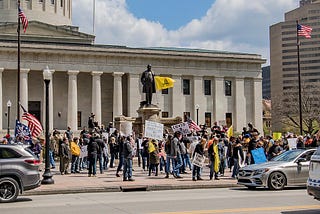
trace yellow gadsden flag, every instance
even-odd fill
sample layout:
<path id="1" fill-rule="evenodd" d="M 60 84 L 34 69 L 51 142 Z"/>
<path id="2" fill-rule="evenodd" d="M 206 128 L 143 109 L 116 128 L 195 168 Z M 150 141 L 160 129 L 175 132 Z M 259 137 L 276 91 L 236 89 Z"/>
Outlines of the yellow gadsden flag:
<path id="1" fill-rule="evenodd" d="M 227 132 L 227 136 L 229 139 L 232 135 L 233 137 L 233 126 L 232 125 L 228 128 Z"/>
<path id="2" fill-rule="evenodd" d="M 167 77 L 154 76 L 156 77 L 154 77 L 155 81 L 156 90 L 161 90 L 169 88 L 174 87 L 174 82 L 176 81 L 171 78 Z"/>

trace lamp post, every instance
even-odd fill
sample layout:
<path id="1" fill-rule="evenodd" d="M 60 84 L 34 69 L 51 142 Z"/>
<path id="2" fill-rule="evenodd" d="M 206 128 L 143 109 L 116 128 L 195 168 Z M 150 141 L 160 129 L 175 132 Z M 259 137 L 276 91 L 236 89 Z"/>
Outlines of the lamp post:
<path id="1" fill-rule="evenodd" d="M 44 69 L 43 74 L 43 75 L 45 86 L 45 170 L 43 176 L 42 184 L 54 184 L 54 180 L 52 178 L 52 174 L 50 170 L 49 150 L 50 135 L 49 132 L 49 86 L 51 77 L 51 73 L 48 67 L 48 66 Z"/>
<path id="2" fill-rule="evenodd" d="M 7 113 L 8 111 L 7 115 L 8 113 L 7 129 L 7 133 L 9 136 L 10 132 L 10 109 L 12 104 L 10 100 L 8 100 L 7 105 Z"/>
<path id="3" fill-rule="evenodd" d="M 198 126 L 199 124 L 199 108 L 200 108 L 199 104 L 197 104 L 195 105 L 196 111 L 196 119 Z"/>

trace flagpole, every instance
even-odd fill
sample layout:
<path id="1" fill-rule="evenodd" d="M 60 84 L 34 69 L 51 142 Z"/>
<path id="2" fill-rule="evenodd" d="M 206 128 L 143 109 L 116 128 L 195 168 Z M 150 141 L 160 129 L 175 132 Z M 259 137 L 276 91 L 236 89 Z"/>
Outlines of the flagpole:
<path id="1" fill-rule="evenodd" d="M 20 36 L 20 19 L 19 14 L 20 0 L 18 0 L 18 26 L 17 30 L 18 36 L 18 63 L 17 86 L 17 118 L 20 122 L 20 110 L 19 106 L 20 102 L 20 47 L 21 43 Z"/>
<path id="2" fill-rule="evenodd" d="M 298 20 L 296 20 L 297 42 L 297 56 L 298 72 L 298 79 L 299 101 L 299 119 L 300 131 L 300 135 L 304 134 L 303 133 L 302 120 L 302 105 L 301 88 L 301 78 L 300 61 L 300 47 L 299 49 L 300 44 L 298 30 Z"/>
<path id="3" fill-rule="evenodd" d="M 95 12 L 96 2 L 97 1 L 93 0 L 93 35 L 95 32 Z"/>

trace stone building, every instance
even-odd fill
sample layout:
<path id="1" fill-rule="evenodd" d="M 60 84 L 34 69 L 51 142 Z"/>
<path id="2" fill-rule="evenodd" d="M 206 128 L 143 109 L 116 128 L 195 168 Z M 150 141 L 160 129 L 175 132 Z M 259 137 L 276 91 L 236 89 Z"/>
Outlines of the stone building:
<path id="1" fill-rule="evenodd" d="M 38 117 L 43 123 L 44 119 L 44 95 L 43 70 L 48 66 L 53 73 L 51 79 L 49 91 L 50 128 L 64 129 L 68 126 L 75 130 L 87 125 L 87 119 L 91 112 L 95 113 L 98 123 L 106 124 L 115 117 L 120 115 L 135 117 L 141 101 L 145 99 L 141 89 L 140 76 L 146 68 L 147 64 L 151 64 L 153 72 L 157 75 L 171 77 L 176 81 L 174 88 L 157 92 L 153 97 L 153 104 L 157 105 L 161 110 L 160 116 L 164 118 L 189 115 L 195 120 L 197 111 L 200 124 L 212 125 L 215 120 L 229 125 L 233 124 L 235 131 L 240 131 L 248 122 L 252 122 L 258 129 L 262 131 L 262 78 L 261 65 L 266 61 L 259 55 L 253 54 L 178 48 L 133 48 L 122 46 L 98 45 L 94 43 L 94 36 L 79 32 L 78 28 L 71 25 L 71 0 L 49 1 L 30 0 L 21 2 L 26 15 L 29 19 L 29 26 L 26 33 L 21 35 L 21 71 L 20 78 L 21 104 Z M 17 24 L 12 14 L 16 14 L 17 8 L 10 0 L 0 0 L 0 98 L 0 129 L 6 129 L 6 103 L 9 99 L 13 103 L 11 114 L 15 115 L 17 104 Z M 13 115 L 11 125 L 15 119 Z"/>

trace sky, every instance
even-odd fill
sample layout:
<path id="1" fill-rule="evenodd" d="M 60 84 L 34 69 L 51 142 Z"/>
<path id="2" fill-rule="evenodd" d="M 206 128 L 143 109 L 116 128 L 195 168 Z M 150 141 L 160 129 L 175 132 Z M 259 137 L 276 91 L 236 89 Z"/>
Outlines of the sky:
<path id="1" fill-rule="evenodd" d="M 81 32 L 92 34 L 96 36 L 95 44 L 118 45 L 132 47 L 176 47 L 189 48 L 259 54 L 268 61 L 265 65 L 269 65 L 269 26 L 275 24 L 284 20 L 284 13 L 296 8 L 299 6 L 299 0 L 75 0 L 73 3 L 73 14 L 72 21 L 74 26 L 79 26 Z M 93 3 L 95 2 L 95 20 L 93 26 Z"/>

